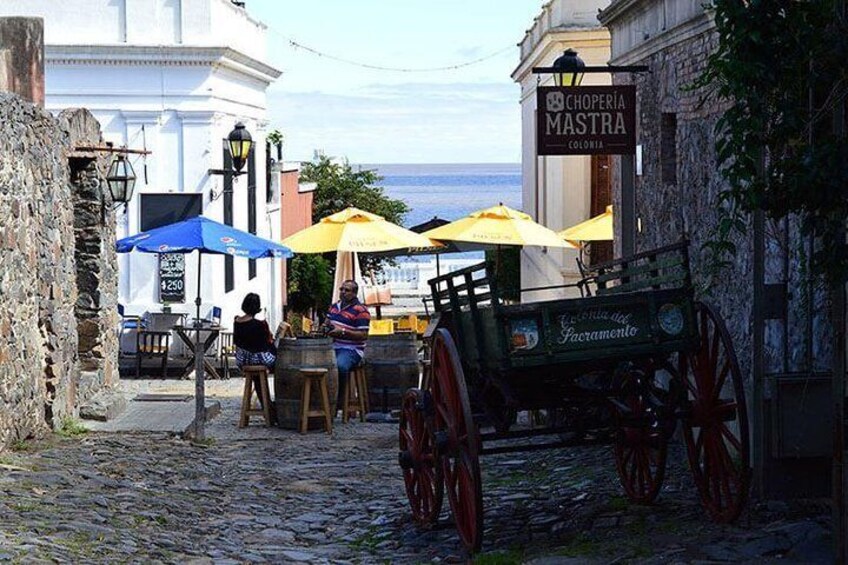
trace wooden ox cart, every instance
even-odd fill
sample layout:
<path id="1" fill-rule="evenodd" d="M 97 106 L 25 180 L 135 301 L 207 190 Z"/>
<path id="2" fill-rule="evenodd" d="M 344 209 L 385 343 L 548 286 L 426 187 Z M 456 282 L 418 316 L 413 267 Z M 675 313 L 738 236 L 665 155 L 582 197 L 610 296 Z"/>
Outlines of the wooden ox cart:
<path id="1" fill-rule="evenodd" d="M 404 396 L 400 425 L 399 459 L 414 520 L 424 528 L 437 521 L 446 492 L 461 541 L 472 552 L 481 549 L 483 514 L 480 455 L 610 442 L 622 488 L 633 502 L 650 503 L 657 497 L 663 481 L 668 441 L 680 421 L 694 480 L 704 507 L 711 519 L 725 523 L 737 518 L 746 502 L 750 478 L 748 426 L 742 378 L 728 331 L 716 308 L 694 300 L 688 261 L 686 242 L 593 267 L 579 284 L 584 297 L 518 304 L 505 304 L 485 263 L 429 280 L 436 314 L 429 328 L 432 376 L 421 389 L 409 389 Z M 516 428 L 517 412 L 533 409 L 547 415 L 545 427 Z"/>

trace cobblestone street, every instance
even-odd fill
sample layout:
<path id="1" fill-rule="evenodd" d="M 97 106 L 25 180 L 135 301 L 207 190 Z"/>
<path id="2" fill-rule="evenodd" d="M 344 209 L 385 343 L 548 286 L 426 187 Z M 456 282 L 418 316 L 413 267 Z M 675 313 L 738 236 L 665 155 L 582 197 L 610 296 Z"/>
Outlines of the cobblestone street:
<path id="1" fill-rule="evenodd" d="M 397 457 L 396 424 L 338 424 L 333 438 L 317 431 L 306 435 L 255 426 L 237 429 L 237 382 L 211 389 L 223 409 L 208 427 L 209 445 L 198 446 L 164 433 L 92 433 L 17 445 L 15 450 L 0 454 L 0 561 L 83 563 L 153 562 L 177 563 L 308 562 L 395 563 L 462 562 L 466 559 L 448 517 L 446 500 L 439 528 L 423 533 L 410 524 Z M 705 520 L 680 451 L 674 449 L 666 484 L 656 507 L 630 506 L 620 492 L 609 447 L 590 448 L 491 456 L 482 460 L 486 534 L 480 563 L 705 562 L 713 561 L 803 563 L 830 562 L 827 501 L 761 504 L 746 512 L 735 526 L 717 526 Z"/>

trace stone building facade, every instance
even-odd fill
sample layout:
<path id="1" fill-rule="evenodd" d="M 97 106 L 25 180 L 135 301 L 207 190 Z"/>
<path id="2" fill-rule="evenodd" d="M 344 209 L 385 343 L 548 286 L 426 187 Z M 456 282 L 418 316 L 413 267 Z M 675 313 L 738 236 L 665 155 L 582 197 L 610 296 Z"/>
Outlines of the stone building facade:
<path id="1" fill-rule="evenodd" d="M 637 141 L 642 170 L 637 167 L 635 189 L 636 251 L 644 251 L 688 239 L 697 297 L 718 307 L 730 331 L 744 378 L 751 425 L 755 491 L 762 495 L 823 494 L 829 484 L 829 378 L 822 373 L 830 367 L 832 352 L 826 293 L 808 278 L 809 241 L 800 236 L 796 220 L 765 221 L 757 226 L 752 219 L 744 236 L 734 238 L 737 251 L 732 264 L 717 274 L 710 272 L 704 244 L 715 237 L 718 222 L 717 197 L 725 182 L 717 167 L 715 126 L 728 104 L 705 89 L 692 88 L 719 43 L 712 17 L 700 1 L 614 0 L 598 17 L 610 31 L 613 65 L 647 65 L 648 73 L 616 73 L 614 84 L 635 84 L 637 95 Z M 613 163 L 613 206 L 622 209 L 620 162 Z M 755 279 L 755 241 L 762 241 L 762 276 Z M 755 291 L 771 299 L 755 314 Z M 616 242 L 621 242 L 622 228 L 616 216 Z M 812 491 L 798 488 L 803 484 L 817 486 Z M 764 338 L 756 340 L 758 326 Z"/>
<path id="2" fill-rule="evenodd" d="M 109 212 L 108 199 L 101 198 L 101 168 L 105 156 L 74 152 L 73 146 L 100 140 L 99 125 L 87 111 L 65 112 L 57 119 L 44 110 L 12 94 L 0 93 L 0 217 L 5 218 L 0 229 L 0 392 L 0 448 L 18 440 L 36 436 L 78 414 L 80 405 L 117 378 L 115 364 L 117 357 L 116 321 L 114 311 L 117 289 L 113 215 Z"/>
<path id="3" fill-rule="evenodd" d="M 651 7 L 660 8 L 660 2 L 615 2 L 602 13 L 601 21 L 610 28 L 613 47 L 611 65 L 647 65 L 649 72 L 616 74 L 612 80 L 617 84 L 635 84 L 637 95 L 637 139 L 642 165 L 636 176 L 636 208 L 637 228 L 635 250 L 642 251 L 671 244 L 686 238 L 691 241 L 690 252 L 695 279 L 725 315 L 739 350 L 750 350 L 751 285 L 742 282 L 750 279 L 752 248 L 751 240 L 737 240 L 738 260 L 722 277 L 744 284 L 712 285 L 705 275 L 706 257 L 702 245 L 713 236 L 718 219 L 716 199 L 724 181 L 718 172 L 713 133 L 724 104 L 692 85 L 705 69 L 708 56 L 714 51 L 717 39 L 712 22 L 700 4 L 692 3 L 691 10 L 678 10 L 673 20 L 659 13 L 653 19 Z M 620 186 L 621 167 L 613 166 L 613 187 Z M 621 191 L 613 188 L 613 206 L 621 209 Z M 740 357 L 743 373 L 750 370 L 750 358 Z M 616 232 L 622 231 L 616 217 Z"/>

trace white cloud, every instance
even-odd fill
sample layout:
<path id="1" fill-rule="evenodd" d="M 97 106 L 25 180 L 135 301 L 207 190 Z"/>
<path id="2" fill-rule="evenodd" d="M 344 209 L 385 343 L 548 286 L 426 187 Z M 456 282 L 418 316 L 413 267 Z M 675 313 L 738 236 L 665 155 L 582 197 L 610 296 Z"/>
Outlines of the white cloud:
<path id="1" fill-rule="evenodd" d="M 518 103 L 519 92 L 517 85 L 501 84 L 442 84 L 408 83 L 404 84 L 369 84 L 347 95 L 312 92 L 290 93 L 269 93 L 268 104 L 271 124 L 286 133 L 286 159 L 310 159 L 315 148 L 332 155 L 345 156 L 352 162 L 398 163 L 497 162 L 517 162 L 520 158 L 520 115 Z"/>

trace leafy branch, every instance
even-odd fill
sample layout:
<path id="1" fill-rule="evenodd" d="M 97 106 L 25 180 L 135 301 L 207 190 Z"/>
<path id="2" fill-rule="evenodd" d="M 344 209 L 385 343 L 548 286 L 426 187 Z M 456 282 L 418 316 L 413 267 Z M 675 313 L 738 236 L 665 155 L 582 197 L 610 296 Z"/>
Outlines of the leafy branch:
<path id="1" fill-rule="evenodd" d="M 705 244 L 717 268 L 726 265 L 735 253 L 733 237 L 746 232 L 748 214 L 759 209 L 776 220 L 796 213 L 801 219 L 801 233 L 819 238 L 812 260 L 814 272 L 825 275 L 832 281 L 847 279 L 848 263 L 842 234 L 848 212 L 848 145 L 833 127 L 833 109 L 844 106 L 848 92 L 848 30 L 844 16 L 837 16 L 838 0 L 749 0 L 713 0 L 718 46 L 694 87 L 705 87 L 729 104 L 716 125 L 716 149 L 721 173 L 728 183 L 718 196 L 720 218 L 713 239 Z"/>

